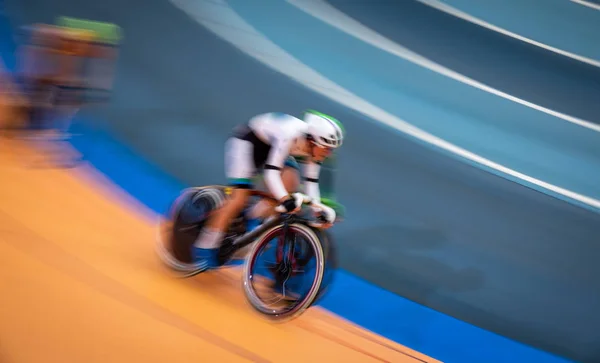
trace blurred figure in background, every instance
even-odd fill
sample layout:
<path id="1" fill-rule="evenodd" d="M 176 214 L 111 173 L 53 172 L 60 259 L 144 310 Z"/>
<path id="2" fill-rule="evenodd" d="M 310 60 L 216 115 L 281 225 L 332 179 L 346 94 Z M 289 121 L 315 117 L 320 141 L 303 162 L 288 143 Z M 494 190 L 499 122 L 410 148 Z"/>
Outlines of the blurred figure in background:
<path id="1" fill-rule="evenodd" d="M 23 28 L 24 41 L 17 54 L 18 61 L 17 78 L 19 87 L 22 92 L 21 102 L 14 108 L 10 117 L 11 128 L 19 130 L 24 139 L 40 153 L 32 165 L 39 165 L 46 157 L 55 158 L 55 165 L 74 166 L 80 157 L 67 156 L 75 151 L 65 143 L 70 137 L 69 130 L 72 122 L 77 113 L 82 107 L 92 104 L 102 104 L 108 101 L 111 93 L 120 37 L 120 28 L 114 24 L 64 17 L 60 17 L 57 21 L 60 25 L 36 24 Z"/>
<path id="2" fill-rule="evenodd" d="M 64 16 L 57 19 L 57 24 L 68 29 L 90 30 L 94 36 L 89 43 L 89 47 L 86 52 L 86 60 L 84 72 L 86 76 L 86 100 L 88 104 L 102 104 L 109 101 L 112 91 L 119 48 L 122 35 L 120 27 L 115 24 L 67 17 Z"/>
<path id="3" fill-rule="evenodd" d="M 84 59 L 95 36 L 93 32 L 86 30 L 76 30 L 43 24 L 36 24 L 26 29 L 27 41 L 19 50 L 18 55 L 20 67 L 17 71 L 17 78 L 27 102 L 21 115 L 25 117 L 23 132 L 26 140 L 30 141 L 32 146 L 39 150 L 42 157 L 56 157 L 63 159 L 64 153 L 67 149 L 60 142 L 68 138 L 67 132 L 72 119 L 82 105 L 85 87 Z M 66 166 L 71 166 L 71 162 L 67 162 Z"/>

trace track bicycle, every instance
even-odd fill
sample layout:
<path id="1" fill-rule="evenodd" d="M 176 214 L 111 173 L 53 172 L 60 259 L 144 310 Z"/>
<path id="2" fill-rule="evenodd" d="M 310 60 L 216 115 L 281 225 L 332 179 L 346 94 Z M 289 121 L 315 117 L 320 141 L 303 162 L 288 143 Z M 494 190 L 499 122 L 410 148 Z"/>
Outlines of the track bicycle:
<path id="1" fill-rule="evenodd" d="M 303 207 L 299 213 L 287 214 L 284 210 L 276 208 L 276 214 L 267 218 L 263 223 L 251 231 L 247 231 L 243 212 L 231 222 L 219 249 L 218 260 L 221 268 L 235 266 L 235 256 L 248 246 L 249 250 L 242 259 L 244 265 L 242 269 L 242 286 L 247 301 L 256 311 L 273 321 L 281 322 L 296 318 L 322 298 L 330 285 L 337 265 L 334 240 L 329 232 L 319 228 L 324 222 L 318 217 L 314 217 L 305 206 L 310 203 L 317 209 L 323 205 L 300 193 L 295 194 L 302 197 Z M 211 185 L 184 189 L 172 204 L 168 212 L 166 220 L 159 223 L 159 230 L 157 252 L 163 262 L 180 277 L 189 277 L 199 273 L 190 269 L 192 259 L 191 248 L 210 214 L 224 203 L 230 194 L 231 188 L 221 185 Z M 265 199 L 276 202 L 269 194 L 259 190 L 251 190 L 249 204 Z M 271 296 L 266 299 L 262 298 L 261 289 L 254 286 L 255 282 L 264 284 L 265 289 L 283 297 L 279 298 Z M 298 282 L 309 268 L 314 271 L 314 276 L 308 285 Z M 262 273 L 257 272 L 257 264 L 265 259 L 269 260 L 267 269 Z M 272 254 L 269 258 L 261 257 L 262 253 Z M 301 293 L 302 287 L 306 287 L 306 291 Z M 275 246 L 269 247 L 274 240 Z M 336 217 L 336 222 L 342 219 Z"/>

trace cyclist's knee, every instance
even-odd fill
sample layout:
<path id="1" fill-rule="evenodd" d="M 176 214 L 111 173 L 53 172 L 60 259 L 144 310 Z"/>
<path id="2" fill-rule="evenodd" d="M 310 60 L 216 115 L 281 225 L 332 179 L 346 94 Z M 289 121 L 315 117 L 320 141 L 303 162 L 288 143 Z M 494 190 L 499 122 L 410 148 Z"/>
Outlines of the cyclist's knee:
<path id="1" fill-rule="evenodd" d="M 216 212 L 210 220 L 210 225 L 214 228 L 221 229 L 225 229 L 230 222 L 244 207 L 247 201 L 249 194 L 249 189 L 243 189 L 233 188 L 231 194 L 227 199 L 220 209 L 216 211 Z"/>
<path id="2" fill-rule="evenodd" d="M 232 212 L 237 211 L 242 209 L 246 203 L 250 193 L 250 189 L 246 187 L 239 187 L 233 186 L 232 188 L 231 195 L 227 203 L 228 207 Z"/>

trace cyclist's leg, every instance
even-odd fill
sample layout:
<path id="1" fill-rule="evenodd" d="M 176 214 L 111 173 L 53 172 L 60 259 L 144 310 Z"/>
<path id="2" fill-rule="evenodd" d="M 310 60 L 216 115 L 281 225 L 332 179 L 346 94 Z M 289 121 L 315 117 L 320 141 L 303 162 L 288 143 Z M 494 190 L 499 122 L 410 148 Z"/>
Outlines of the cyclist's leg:
<path id="1" fill-rule="evenodd" d="M 225 151 L 225 168 L 229 183 L 233 188 L 231 196 L 223 205 L 210 216 L 194 245 L 194 256 L 200 265 L 206 264 L 208 268 L 217 266 L 216 260 L 217 252 L 223 237 L 232 219 L 239 214 L 246 204 L 249 196 L 250 189 L 253 188 L 252 180 L 255 170 L 253 159 L 253 146 L 251 142 L 233 137 L 226 142 Z"/>

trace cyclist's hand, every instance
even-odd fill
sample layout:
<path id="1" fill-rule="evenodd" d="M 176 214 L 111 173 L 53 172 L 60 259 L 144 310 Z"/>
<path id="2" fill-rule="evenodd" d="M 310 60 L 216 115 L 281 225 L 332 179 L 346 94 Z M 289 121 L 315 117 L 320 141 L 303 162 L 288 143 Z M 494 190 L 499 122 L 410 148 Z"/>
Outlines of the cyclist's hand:
<path id="1" fill-rule="evenodd" d="M 279 210 L 285 210 L 286 213 L 292 214 L 298 212 L 301 208 L 303 201 L 302 196 L 300 195 L 291 195 L 282 200 L 281 202 Z"/>
<path id="2" fill-rule="evenodd" d="M 335 221 L 336 215 L 335 211 L 331 207 L 324 206 L 323 208 L 319 207 L 320 208 L 313 207 L 313 211 L 314 211 L 317 217 L 317 223 L 319 228 L 326 229 L 331 227 Z"/>

